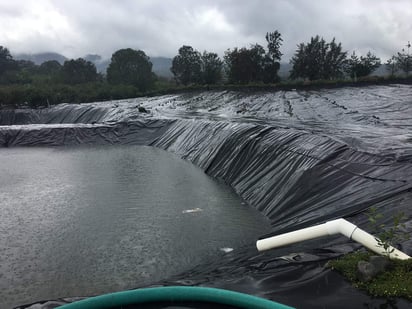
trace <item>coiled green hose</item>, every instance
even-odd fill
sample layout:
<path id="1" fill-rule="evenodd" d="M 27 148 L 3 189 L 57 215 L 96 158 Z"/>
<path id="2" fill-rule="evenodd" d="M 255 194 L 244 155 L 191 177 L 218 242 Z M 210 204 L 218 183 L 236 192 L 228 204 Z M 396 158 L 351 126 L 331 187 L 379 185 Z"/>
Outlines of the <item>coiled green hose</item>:
<path id="1" fill-rule="evenodd" d="M 89 298 L 61 306 L 59 309 L 88 309 L 119 308 L 122 306 L 138 304 L 145 304 L 159 302 L 186 302 L 205 302 L 213 304 L 219 304 L 228 305 L 240 308 L 257 309 L 291 309 L 292 307 L 261 298 L 237 292 L 220 289 L 204 287 L 171 286 L 167 287 L 161 287 L 137 289 L 107 294 Z"/>

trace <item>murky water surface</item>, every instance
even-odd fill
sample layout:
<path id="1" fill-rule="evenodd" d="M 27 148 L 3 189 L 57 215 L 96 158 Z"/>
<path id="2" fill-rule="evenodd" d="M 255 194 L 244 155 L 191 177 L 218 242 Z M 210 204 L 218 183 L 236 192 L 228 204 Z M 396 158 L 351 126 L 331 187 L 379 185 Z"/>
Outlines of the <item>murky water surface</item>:
<path id="1" fill-rule="evenodd" d="M 126 289 L 163 279 L 225 254 L 229 251 L 254 242 L 256 238 L 269 231 L 269 225 L 265 218 L 243 203 L 230 189 L 206 176 L 201 170 L 169 153 L 149 147 L 116 146 L 112 147 L 48 148 L 24 148 L 0 149 L 0 307 L 5 308 L 41 300 L 73 296 L 90 295 Z"/>

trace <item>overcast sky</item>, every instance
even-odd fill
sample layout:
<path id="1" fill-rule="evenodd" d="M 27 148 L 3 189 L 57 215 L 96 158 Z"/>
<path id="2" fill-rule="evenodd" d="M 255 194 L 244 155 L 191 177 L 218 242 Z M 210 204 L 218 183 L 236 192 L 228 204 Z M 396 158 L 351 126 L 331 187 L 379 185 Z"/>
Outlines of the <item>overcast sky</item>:
<path id="1" fill-rule="evenodd" d="M 344 50 L 365 53 L 370 50 L 385 60 L 403 48 L 412 37 L 412 0 L 201 0 L 54 0 L 0 0 L 0 44 L 9 48 L 12 53 L 34 53 L 48 51 L 58 52 L 70 58 L 75 58 L 90 54 L 99 54 L 108 59 L 115 50 L 129 47 L 143 50 L 150 56 L 173 57 L 181 45 L 190 45 L 200 51 L 206 50 L 216 52 L 222 55 L 227 48 L 248 46 L 254 43 L 265 45 L 264 33 L 278 29 L 284 40 L 281 50 L 284 55 L 281 61 L 288 62 L 298 43 L 309 41 L 311 36 L 320 35 L 329 41 L 334 37 L 343 44 Z"/>

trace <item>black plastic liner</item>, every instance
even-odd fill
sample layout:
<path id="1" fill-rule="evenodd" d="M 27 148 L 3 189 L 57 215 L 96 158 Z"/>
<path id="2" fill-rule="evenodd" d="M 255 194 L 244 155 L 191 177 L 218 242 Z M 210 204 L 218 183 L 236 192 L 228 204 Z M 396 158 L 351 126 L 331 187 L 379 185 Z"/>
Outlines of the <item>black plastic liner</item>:
<path id="1" fill-rule="evenodd" d="M 131 123 L 121 123 L 101 125 L 48 125 L 18 126 L 0 127 L 0 147 L 29 146 L 64 146 L 71 145 L 92 144 L 96 145 L 119 144 L 149 145 L 167 130 L 169 126 L 174 121 L 166 120 L 142 120 Z"/>
<path id="2" fill-rule="evenodd" d="M 357 99 L 363 116 L 353 118 L 353 113 L 340 115 L 343 121 L 336 120 L 336 125 L 320 125 L 319 118 L 314 126 L 294 118 L 298 116 L 292 112 L 293 100 L 284 99 L 283 104 L 289 103 L 289 119 L 248 119 L 251 113 L 238 117 L 243 112 L 242 108 L 258 98 L 272 98 L 261 103 L 260 111 L 280 103 L 272 97 L 280 94 L 260 94 L 248 96 L 232 93 L 207 93 L 147 99 L 146 108 L 153 110 L 151 115 L 139 115 L 137 108 L 145 100 L 97 105 L 63 105 L 54 109 L 35 111 L 0 111 L 0 123 L 7 126 L 0 127 L 0 145 L 5 147 L 39 145 L 57 146 L 83 144 L 128 144 L 151 145 L 175 153 L 201 167 L 206 173 L 231 185 L 240 196 L 270 219 L 274 235 L 325 222 L 331 219 L 343 217 L 367 230 L 367 217 L 364 212 L 373 205 L 386 216 L 385 224 L 391 224 L 390 215 L 402 210 L 407 216 L 406 229 L 412 232 L 412 173 L 410 136 L 412 136 L 406 118 L 412 118 L 405 107 L 402 113 L 393 113 L 399 118 L 371 123 L 372 116 L 393 101 L 398 109 L 402 107 L 403 94 L 411 92 L 411 87 L 401 90 L 389 87 L 356 89 L 366 100 Z M 229 254 L 212 264 L 199 266 L 190 272 L 160 283 L 165 284 L 202 285 L 230 289 L 263 297 L 301 308 L 346 308 L 350 307 L 383 308 L 409 308 L 412 304 L 405 300 L 374 299 L 353 288 L 337 273 L 325 268 L 326 261 L 360 247 L 343 237 L 336 236 L 259 254 L 253 246 Z M 298 108 L 325 99 L 317 92 L 297 93 L 294 100 L 303 99 Z M 380 90 L 383 94 L 395 90 L 399 97 L 373 97 L 377 102 L 375 107 L 370 104 L 369 97 Z M 219 110 L 232 110 L 231 119 L 209 114 Z M 412 255 L 412 240 L 399 244 L 405 253 Z M 338 100 L 340 91 L 346 94 L 348 89 L 328 91 L 328 96 Z M 379 136 L 382 143 L 376 146 L 380 151 L 369 151 Z M 328 99 L 341 110 L 344 103 Z M 208 118 L 192 111 L 204 109 Z M 20 125 L 43 122 L 49 125 Z M 370 128 L 374 128 L 370 135 L 362 135 Z M 350 102 L 346 95 L 342 97 L 346 105 Z M 283 96 L 292 96 L 288 91 Z M 175 109 L 167 108 L 171 103 Z M 295 120 L 296 126 L 290 125 Z"/>

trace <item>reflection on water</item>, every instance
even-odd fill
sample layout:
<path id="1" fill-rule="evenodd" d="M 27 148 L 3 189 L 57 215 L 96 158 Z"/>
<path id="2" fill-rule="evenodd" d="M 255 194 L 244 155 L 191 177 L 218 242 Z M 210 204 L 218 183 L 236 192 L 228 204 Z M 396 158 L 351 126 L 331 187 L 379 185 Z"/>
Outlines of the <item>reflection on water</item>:
<path id="1" fill-rule="evenodd" d="M 228 248 L 238 248 L 243 245 L 253 243 L 258 236 L 268 232 L 269 224 L 260 214 L 241 202 L 229 188 L 217 183 L 191 164 L 160 150 L 147 147 L 123 146 L 119 147 L 61 148 L 17 148 L 0 150 L 0 300 L 0 307 L 8 307 L 44 299 L 73 296 L 90 295 L 125 289 L 162 279 L 229 252 Z"/>

